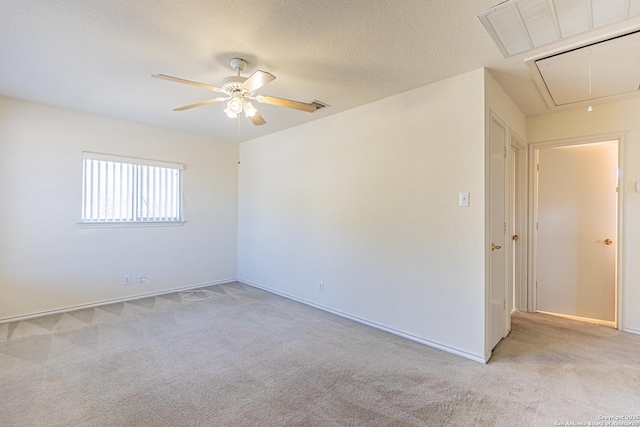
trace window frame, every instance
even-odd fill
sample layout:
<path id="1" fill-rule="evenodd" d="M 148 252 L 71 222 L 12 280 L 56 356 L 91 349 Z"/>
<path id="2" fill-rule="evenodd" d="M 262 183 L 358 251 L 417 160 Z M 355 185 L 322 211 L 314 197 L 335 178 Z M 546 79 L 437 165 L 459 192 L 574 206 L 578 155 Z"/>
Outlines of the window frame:
<path id="1" fill-rule="evenodd" d="M 77 224 L 82 228 L 137 227 L 180 226 L 185 223 L 184 212 L 184 194 L 183 190 L 184 180 L 183 172 L 185 168 L 184 164 L 178 163 L 140 158 L 93 152 L 83 151 L 81 157 L 81 189 L 80 204 L 81 206 L 80 219 Z M 136 176 L 139 172 L 136 167 L 157 167 L 174 170 L 178 170 L 178 189 L 176 199 L 178 206 L 178 220 L 169 219 L 155 220 L 142 217 L 137 203 L 131 206 L 132 214 L 135 219 L 131 220 L 111 219 L 98 220 L 92 219 L 84 219 L 86 212 L 86 199 L 87 193 L 85 188 L 87 181 L 85 165 L 85 160 L 98 161 L 103 161 L 127 165 L 132 165 L 135 171 L 131 174 Z M 132 187 L 130 196 L 132 200 L 140 198 L 139 191 L 139 187 L 136 182 Z"/>

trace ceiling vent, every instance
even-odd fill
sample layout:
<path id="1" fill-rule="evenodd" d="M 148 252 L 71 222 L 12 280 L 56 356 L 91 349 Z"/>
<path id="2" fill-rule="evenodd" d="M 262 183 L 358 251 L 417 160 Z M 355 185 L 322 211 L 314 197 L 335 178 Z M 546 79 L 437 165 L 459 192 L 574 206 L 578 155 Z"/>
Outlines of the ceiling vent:
<path id="1" fill-rule="evenodd" d="M 316 106 L 316 111 L 321 109 L 324 108 L 329 107 L 329 105 L 325 103 L 321 102 L 317 100 L 315 100 L 310 103 Z"/>
<path id="2" fill-rule="evenodd" d="M 640 16 L 640 0 L 509 0 L 478 15 L 478 17 L 502 54 L 507 57 L 520 53 L 578 34 L 611 24 L 618 23 L 634 17 Z"/>
<path id="3" fill-rule="evenodd" d="M 549 108 L 554 109 L 561 107 L 576 107 L 611 101 L 640 95 L 640 31 L 602 41 L 534 59 L 527 62 L 533 78 Z"/>

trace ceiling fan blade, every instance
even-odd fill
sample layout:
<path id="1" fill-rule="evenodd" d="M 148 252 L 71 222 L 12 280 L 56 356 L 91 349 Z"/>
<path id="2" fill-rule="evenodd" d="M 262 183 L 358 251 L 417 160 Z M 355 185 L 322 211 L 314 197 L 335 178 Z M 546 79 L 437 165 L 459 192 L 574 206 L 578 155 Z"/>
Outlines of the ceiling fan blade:
<path id="1" fill-rule="evenodd" d="M 257 96 L 256 98 L 259 102 L 267 104 L 279 106 L 299 110 L 309 112 L 313 112 L 317 109 L 316 105 L 310 103 L 306 103 L 268 96 Z"/>
<path id="2" fill-rule="evenodd" d="M 270 73 L 259 70 L 246 79 L 242 85 L 242 87 L 250 91 L 254 91 L 269 83 L 277 78 Z"/>
<path id="3" fill-rule="evenodd" d="M 248 117 L 255 126 L 260 126 L 265 124 L 266 122 L 260 113 L 256 111 L 256 113 L 252 116 Z"/>
<path id="4" fill-rule="evenodd" d="M 177 108 L 176 108 L 172 111 L 182 111 L 198 107 L 205 105 L 222 101 L 226 100 L 228 98 L 221 97 L 207 100 L 193 104 Z"/>
<path id="5" fill-rule="evenodd" d="M 192 81 L 175 77 L 170 76 L 161 74 L 152 74 L 152 77 L 180 83 L 186 84 L 216 91 L 222 91 L 221 88 L 206 84 Z"/>

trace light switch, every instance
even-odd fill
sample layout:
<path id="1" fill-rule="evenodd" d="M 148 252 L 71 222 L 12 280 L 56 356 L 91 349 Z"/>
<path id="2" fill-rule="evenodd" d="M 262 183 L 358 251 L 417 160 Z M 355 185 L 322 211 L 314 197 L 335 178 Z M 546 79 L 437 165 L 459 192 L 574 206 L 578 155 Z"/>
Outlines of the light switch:
<path id="1" fill-rule="evenodd" d="M 469 207 L 469 201 L 470 193 L 468 192 L 460 192 L 459 195 L 459 206 L 462 207 Z"/>
<path id="2" fill-rule="evenodd" d="M 636 191 L 640 193 L 640 181 L 637 181 L 636 184 Z"/>

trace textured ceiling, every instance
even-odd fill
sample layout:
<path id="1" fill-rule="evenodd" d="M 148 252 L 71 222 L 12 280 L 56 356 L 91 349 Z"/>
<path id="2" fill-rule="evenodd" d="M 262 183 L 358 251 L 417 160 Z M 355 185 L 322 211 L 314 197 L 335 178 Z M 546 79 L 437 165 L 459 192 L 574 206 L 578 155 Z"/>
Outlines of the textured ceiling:
<path id="1" fill-rule="evenodd" d="M 497 4 L 498 0 L 396 0 L 234 0 L 20 0 L 0 0 L 0 94 L 7 96 L 180 130 L 211 135 L 224 140 L 242 141 L 336 113 L 474 69 L 486 66 L 527 116 L 549 112 L 523 60 L 591 38 L 640 26 L 640 19 L 579 36 L 527 53 L 504 59 L 479 22 L 477 14 Z M 268 123 L 258 128 L 242 117 L 239 122 L 225 117 L 221 103 L 181 112 L 170 110 L 213 97 L 209 90 L 150 78 L 156 72 L 219 86 L 223 77 L 234 74 L 227 63 L 233 57 L 242 57 L 250 63 L 245 76 L 260 68 L 278 77 L 257 93 L 307 102 L 319 100 L 331 106 L 311 114 L 269 105 L 255 104 Z"/>

